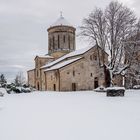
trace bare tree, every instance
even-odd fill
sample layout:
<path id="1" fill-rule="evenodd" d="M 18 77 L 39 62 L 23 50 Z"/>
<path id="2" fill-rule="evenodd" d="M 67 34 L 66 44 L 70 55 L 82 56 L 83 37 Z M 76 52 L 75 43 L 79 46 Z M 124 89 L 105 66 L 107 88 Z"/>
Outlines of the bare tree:
<path id="1" fill-rule="evenodd" d="M 81 28 L 81 36 L 87 37 L 90 41 L 91 44 L 94 45 L 96 44 L 96 46 L 98 50 L 98 59 L 99 65 L 100 67 L 104 67 L 104 72 L 105 77 L 104 77 L 106 82 L 106 86 L 109 86 L 110 81 L 110 77 L 108 77 L 108 71 L 106 70 L 105 59 L 105 53 L 101 53 L 103 54 L 101 56 L 99 53 L 99 45 L 101 50 L 102 48 L 102 52 L 104 52 L 106 49 L 106 44 L 107 44 L 106 40 L 107 24 L 105 17 L 104 11 L 103 10 L 99 8 L 95 8 L 95 10 L 90 13 L 88 17 L 83 19 L 83 26 L 79 27 Z M 101 62 L 102 60 L 102 64 Z M 102 59 L 101 57 L 102 56 Z"/>
<path id="2" fill-rule="evenodd" d="M 100 9 L 96 8 L 95 11 L 91 12 L 88 17 L 83 20 L 83 25 L 81 28 L 81 34 L 86 37 L 90 38 L 90 41 L 100 46 L 105 52 L 106 49 L 109 53 L 110 58 L 107 67 L 110 72 L 111 85 L 113 84 L 112 79 L 112 78 L 114 74 L 118 74 L 122 72 L 130 66 L 126 64 L 125 65 L 124 60 L 125 60 L 124 55 L 125 50 L 124 45 L 124 40 L 128 40 L 126 39 L 132 34 L 135 29 L 135 24 L 136 26 L 137 19 L 134 14 L 130 9 L 118 2 L 117 2 L 112 1 L 107 7 L 104 11 Z"/>
<path id="3" fill-rule="evenodd" d="M 106 22 L 104 14 L 102 10 L 98 8 L 97 7 L 94 11 L 89 14 L 88 18 L 84 18 L 83 21 L 83 26 L 80 27 L 82 31 L 81 30 L 81 35 L 85 36 L 89 38 L 91 43 L 93 44 L 98 43 L 98 45 L 102 47 L 104 50 L 105 48 L 106 41 L 105 37 L 106 23 Z"/>
<path id="4" fill-rule="evenodd" d="M 16 78 L 14 80 L 15 85 L 18 86 L 23 86 L 25 83 L 25 78 L 23 74 L 23 72 L 19 72 L 16 76 Z"/>
<path id="5" fill-rule="evenodd" d="M 89 37 L 87 38 L 91 41 L 90 42 L 92 45 L 97 44 L 97 46 L 99 46 L 104 50 L 105 50 L 106 44 L 106 33 L 105 35 L 107 23 L 106 22 L 105 16 L 102 10 L 98 8 L 97 7 L 94 11 L 89 14 L 88 18 L 84 18 L 83 21 L 83 26 L 79 27 L 81 28 L 81 35 L 87 37 Z M 104 62 L 104 54 L 102 59 L 103 59 Z M 99 62 L 100 64 L 100 61 Z"/>
<path id="6" fill-rule="evenodd" d="M 136 23 L 136 18 L 133 12 L 128 8 L 117 2 L 111 2 L 107 8 L 106 9 L 105 13 L 107 24 L 107 44 L 110 54 L 110 70 L 111 68 L 114 72 L 114 68 L 116 69 L 122 61 L 123 57 L 123 45 L 122 41 L 126 39 L 132 32 Z"/>
<path id="7" fill-rule="evenodd" d="M 133 33 L 133 34 L 130 35 L 127 40 L 124 41 L 125 55 L 125 64 L 130 67 L 129 68 L 127 71 L 126 76 L 125 74 L 126 82 L 126 86 L 127 88 L 131 88 L 135 85 L 136 85 L 140 84 L 140 20 L 139 20 L 135 27 L 135 29 Z"/>

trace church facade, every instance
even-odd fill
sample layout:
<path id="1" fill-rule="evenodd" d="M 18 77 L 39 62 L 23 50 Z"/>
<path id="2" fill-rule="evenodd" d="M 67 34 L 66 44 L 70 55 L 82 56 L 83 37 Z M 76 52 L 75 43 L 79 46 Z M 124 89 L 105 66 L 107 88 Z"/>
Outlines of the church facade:
<path id="1" fill-rule="evenodd" d="M 75 42 L 76 38 L 76 34 L 75 36 L 76 29 L 62 16 L 49 28 L 48 29 L 48 54 L 47 54 L 43 56 L 36 56 L 34 60 L 35 60 L 35 68 L 27 72 L 28 76 L 28 84 L 33 87 L 34 87 L 38 90 L 47 91 L 45 90 L 52 91 L 71 91 L 88 90 L 92 90 L 98 87 L 99 86 L 106 86 L 106 82 L 105 78 L 104 69 L 105 68 L 101 67 L 102 63 L 101 59 L 103 54 L 104 54 L 105 62 L 108 63 L 108 54 L 101 49 L 100 47 L 94 46 L 87 47 L 79 50 L 76 50 L 76 44 Z M 100 66 L 99 63 L 99 58 L 100 60 Z"/>

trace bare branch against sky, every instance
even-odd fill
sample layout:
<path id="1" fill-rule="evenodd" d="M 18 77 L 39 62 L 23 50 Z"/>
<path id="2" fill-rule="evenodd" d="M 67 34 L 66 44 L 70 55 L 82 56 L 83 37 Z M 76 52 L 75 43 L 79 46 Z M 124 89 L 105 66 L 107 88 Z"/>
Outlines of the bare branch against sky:
<path id="1" fill-rule="evenodd" d="M 0 57 L 0 73 L 4 73 L 7 74 L 8 78 L 14 78 L 13 75 L 15 76 L 18 71 L 25 71 L 33 67 L 33 63 L 35 55 L 40 54 L 47 54 L 47 29 L 59 16 L 62 10 L 64 16 L 70 23 L 76 27 L 80 26 L 83 18 L 89 14 L 95 7 L 99 7 L 104 8 L 111 0 L 100 0 L 96 1 L 90 0 L 82 0 L 82 4 L 80 0 L 72 0 L 68 1 L 64 0 L 40 0 L 36 1 L 32 0 L 0 0 Z M 139 12 L 140 4 L 140 0 L 118 0 L 125 4 L 133 10 L 134 10 L 137 15 L 140 15 L 140 10 Z M 86 46 L 84 42 L 81 42 L 81 40 L 77 39 L 77 49 L 81 48 Z"/>

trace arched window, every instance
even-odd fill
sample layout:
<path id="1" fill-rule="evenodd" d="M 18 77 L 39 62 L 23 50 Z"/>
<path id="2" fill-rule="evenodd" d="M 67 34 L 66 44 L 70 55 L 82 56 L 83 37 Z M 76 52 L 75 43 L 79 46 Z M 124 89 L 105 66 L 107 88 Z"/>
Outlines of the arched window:
<path id="1" fill-rule="evenodd" d="M 90 60 L 92 60 L 92 55 L 90 55 Z"/>
<path id="2" fill-rule="evenodd" d="M 58 50 L 60 47 L 60 38 L 58 34 Z"/>
<path id="3" fill-rule="evenodd" d="M 73 49 L 75 49 L 75 37 L 73 35 L 73 41 L 72 39 L 73 43 Z"/>
<path id="4" fill-rule="evenodd" d="M 53 49 L 55 49 L 55 39 L 53 35 Z"/>
<path id="5" fill-rule="evenodd" d="M 73 70 L 73 76 L 75 76 L 75 70 Z"/>
<path id="6" fill-rule="evenodd" d="M 90 76 L 93 77 L 93 74 L 91 72 Z"/>
<path id="7" fill-rule="evenodd" d="M 49 38 L 49 49 L 51 49 L 51 38 Z"/>
<path id="8" fill-rule="evenodd" d="M 68 47 L 70 50 L 70 36 L 68 36 Z"/>
<path id="9" fill-rule="evenodd" d="M 65 44 L 65 34 L 63 37 L 63 41 Z"/>
<path id="10" fill-rule="evenodd" d="M 95 54 L 94 59 L 95 60 L 97 60 L 97 56 Z"/>

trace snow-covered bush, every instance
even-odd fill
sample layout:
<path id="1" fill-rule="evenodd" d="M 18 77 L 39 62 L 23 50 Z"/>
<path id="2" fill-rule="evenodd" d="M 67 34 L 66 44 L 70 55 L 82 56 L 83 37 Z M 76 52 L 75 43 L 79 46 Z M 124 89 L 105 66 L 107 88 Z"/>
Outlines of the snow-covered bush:
<path id="1" fill-rule="evenodd" d="M 21 93 L 28 93 L 32 91 L 30 87 L 25 87 L 27 88 L 22 87 L 21 89 Z"/>
<path id="2" fill-rule="evenodd" d="M 102 86 L 99 87 L 95 89 L 94 90 L 94 91 L 99 92 L 106 92 L 106 88 Z"/>
<path id="3" fill-rule="evenodd" d="M 1 73 L 0 78 L 0 87 L 1 87 L 5 88 L 6 86 L 7 81 L 3 73 L 2 75 Z"/>
<path id="4" fill-rule="evenodd" d="M 132 89 L 140 89 L 140 85 L 136 85 L 132 87 L 134 88 Z"/>
<path id="5" fill-rule="evenodd" d="M 9 94 L 14 93 L 28 93 L 32 91 L 33 91 L 32 88 L 24 84 L 23 86 L 17 86 L 13 83 L 9 84 L 6 86 L 6 89 Z"/>
<path id="6" fill-rule="evenodd" d="M 3 97 L 7 92 L 5 88 L 0 88 L 0 97 Z"/>

